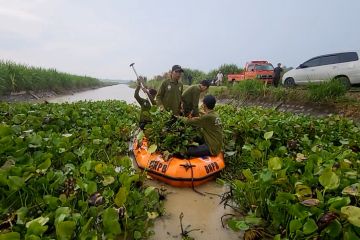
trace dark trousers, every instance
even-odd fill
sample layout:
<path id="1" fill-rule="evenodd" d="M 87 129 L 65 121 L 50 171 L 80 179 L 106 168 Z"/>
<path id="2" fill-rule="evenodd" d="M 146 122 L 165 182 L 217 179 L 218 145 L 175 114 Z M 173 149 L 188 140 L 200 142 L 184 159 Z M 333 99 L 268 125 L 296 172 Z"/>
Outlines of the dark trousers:
<path id="1" fill-rule="evenodd" d="M 280 81 L 280 77 L 274 77 L 272 81 L 273 86 L 278 87 Z"/>
<path id="2" fill-rule="evenodd" d="M 196 157 L 211 156 L 210 150 L 208 146 L 205 144 L 201 144 L 203 145 L 196 146 L 192 146 L 188 148 L 188 155 L 192 157 Z"/>
<path id="3" fill-rule="evenodd" d="M 149 121 L 144 121 L 139 123 L 139 128 L 142 130 L 144 130 L 146 125 L 152 123 Z"/>

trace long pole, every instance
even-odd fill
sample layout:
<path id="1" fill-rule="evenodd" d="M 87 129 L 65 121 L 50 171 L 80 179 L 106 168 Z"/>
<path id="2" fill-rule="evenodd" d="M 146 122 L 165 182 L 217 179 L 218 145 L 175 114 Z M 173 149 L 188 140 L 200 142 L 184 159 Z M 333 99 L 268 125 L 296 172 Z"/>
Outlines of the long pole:
<path id="1" fill-rule="evenodd" d="M 152 104 L 152 103 L 149 92 L 145 90 L 147 88 L 145 88 L 143 83 L 141 79 L 139 77 L 134 66 L 135 63 L 131 63 L 130 66 L 133 70 L 137 78 L 137 82 L 139 83 L 142 90 L 146 95 L 148 100 L 150 104 L 151 106 Z"/>

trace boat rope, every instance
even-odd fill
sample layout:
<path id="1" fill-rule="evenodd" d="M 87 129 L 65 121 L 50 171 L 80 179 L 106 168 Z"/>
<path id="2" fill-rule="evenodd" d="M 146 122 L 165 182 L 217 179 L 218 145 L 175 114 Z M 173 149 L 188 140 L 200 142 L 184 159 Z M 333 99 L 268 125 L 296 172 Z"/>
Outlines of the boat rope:
<path id="1" fill-rule="evenodd" d="M 192 187 L 193 191 L 203 196 L 205 196 L 205 194 L 195 189 L 194 183 L 193 168 L 195 165 L 192 165 L 189 159 L 186 159 L 187 162 L 188 160 L 188 165 L 186 166 L 190 166 L 191 172 L 191 179 Z"/>

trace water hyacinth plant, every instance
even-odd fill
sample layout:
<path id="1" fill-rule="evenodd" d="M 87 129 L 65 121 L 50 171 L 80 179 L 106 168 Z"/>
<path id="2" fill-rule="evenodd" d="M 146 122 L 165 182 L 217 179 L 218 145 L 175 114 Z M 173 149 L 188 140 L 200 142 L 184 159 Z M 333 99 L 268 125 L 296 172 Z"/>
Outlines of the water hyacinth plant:
<path id="1" fill-rule="evenodd" d="M 12 104 L 0 103 L 0 239 L 98 239 L 102 238 L 113 239 L 121 237 L 125 239 L 138 239 L 145 238 L 151 234 L 150 227 L 154 218 L 162 213 L 162 205 L 159 199 L 159 195 L 155 188 L 144 186 L 145 176 L 141 173 L 134 171 L 131 160 L 127 155 L 129 141 L 137 120 L 135 107 L 119 101 L 107 101 L 105 102 L 80 102 L 72 104 Z"/>

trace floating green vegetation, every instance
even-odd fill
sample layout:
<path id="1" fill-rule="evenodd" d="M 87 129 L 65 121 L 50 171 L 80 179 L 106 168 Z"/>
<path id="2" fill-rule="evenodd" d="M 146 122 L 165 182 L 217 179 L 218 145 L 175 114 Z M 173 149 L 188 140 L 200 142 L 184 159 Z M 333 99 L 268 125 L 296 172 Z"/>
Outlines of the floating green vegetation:
<path id="1" fill-rule="evenodd" d="M 145 238 L 151 234 L 150 227 L 153 219 L 163 212 L 158 192 L 154 187 L 148 187 L 143 184 L 145 176 L 133 170 L 131 159 L 127 155 L 129 139 L 136 122 L 136 108 L 119 101 L 107 101 L 105 102 L 81 102 L 73 104 L 12 104 L 0 103 L 0 239 L 103 239 L 118 239 L 121 235 L 122 239 L 138 239 Z"/>
<path id="2" fill-rule="evenodd" d="M 222 106 L 219 110 L 227 133 L 226 146 L 226 168 L 223 176 L 231 186 L 231 191 L 224 195 L 224 202 L 240 212 L 245 217 L 233 217 L 227 223 L 233 230 L 244 230 L 247 237 L 255 236 L 263 238 L 269 235 L 276 235 L 275 239 L 359 239 L 360 216 L 359 199 L 360 129 L 358 125 L 351 120 L 337 116 L 332 116 L 325 118 L 318 118 L 279 112 L 272 109 L 252 108 L 236 109 L 230 106 Z"/>

